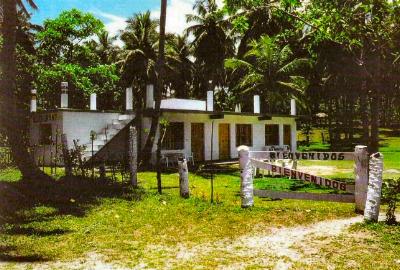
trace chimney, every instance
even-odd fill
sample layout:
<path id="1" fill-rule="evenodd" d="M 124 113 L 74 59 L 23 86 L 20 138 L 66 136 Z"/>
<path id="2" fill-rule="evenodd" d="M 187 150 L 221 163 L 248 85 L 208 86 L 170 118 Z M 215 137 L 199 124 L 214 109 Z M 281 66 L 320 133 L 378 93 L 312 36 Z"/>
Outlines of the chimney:
<path id="1" fill-rule="evenodd" d="M 90 110 L 94 110 L 93 111 L 97 110 L 97 100 L 96 102 L 97 97 L 96 93 L 92 93 L 90 96 Z"/>
<path id="2" fill-rule="evenodd" d="M 293 116 L 297 115 L 296 114 L 296 103 L 295 99 L 291 99 L 291 113 L 289 113 Z"/>
<path id="3" fill-rule="evenodd" d="M 126 88 L 126 111 L 132 111 L 133 109 L 133 97 L 132 88 L 130 87 L 131 88 Z"/>
<path id="4" fill-rule="evenodd" d="M 236 104 L 235 108 L 235 112 L 241 112 L 241 105 L 240 104 Z"/>
<path id="5" fill-rule="evenodd" d="M 31 101 L 30 112 L 36 112 L 37 110 L 37 91 L 36 89 L 32 89 L 31 92 Z"/>
<path id="6" fill-rule="evenodd" d="M 68 108 L 68 82 L 61 82 L 61 108 Z"/>
<path id="7" fill-rule="evenodd" d="M 207 111 L 214 111 L 213 105 L 214 103 L 214 92 L 212 91 L 207 91 L 207 95 L 206 108 Z"/>
<path id="8" fill-rule="evenodd" d="M 153 108 L 154 110 L 154 85 L 152 84 L 148 84 L 146 87 L 146 108 Z"/>
<path id="9" fill-rule="evenodd" d="M 260 96 L 258 95 L 254 95 L 254 114 L 260 114 Z"/>

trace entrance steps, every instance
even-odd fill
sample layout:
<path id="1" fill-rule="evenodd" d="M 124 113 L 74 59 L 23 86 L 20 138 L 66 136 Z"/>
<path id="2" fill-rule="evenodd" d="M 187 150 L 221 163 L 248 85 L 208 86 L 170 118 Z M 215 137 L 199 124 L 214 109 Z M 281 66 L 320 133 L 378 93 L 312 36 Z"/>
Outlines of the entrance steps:
<path id="1" fill-rule="evenodd" d="M 112 120 L 111 123 L 109 123 L 103 128 L 100 131 L 96 132 L 95 140 L 93 140 L 93 150 L 92 147 L 92 142 L 85 144 L 85 149 L 82 157 L 88 161 L 98 152 L 110 141 L 126 126 L 136 117 L 132 114 L 120 114 L 117 119 Z"/>

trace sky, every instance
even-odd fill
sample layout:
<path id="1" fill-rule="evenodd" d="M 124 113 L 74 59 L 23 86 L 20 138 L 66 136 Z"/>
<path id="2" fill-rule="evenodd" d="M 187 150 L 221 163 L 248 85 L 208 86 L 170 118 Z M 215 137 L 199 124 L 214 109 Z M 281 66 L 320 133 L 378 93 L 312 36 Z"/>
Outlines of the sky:
<path id="1" fill-rule="evenodd" d="M 151 10 L 153 18 L 159 18 L 160 14 L 160 0 L 50 0 L 34 0 L 40 9 L 36 11 L 32 11 L 32 22 L 36 24 L 42 24 L 45 19 L 57 17 L 62 11 L 74 8 L 87 12 L 90 12 L 103 21 L 107 30 L 113 35 L 119 34 L 119 30 L 124 29 L 126 19 L 136 13 Z M 181 34 L 187 25 L 185 15 L 192 12 L 192 8 L 195 0 L 168 0 L 167 13 L 167 23 L 166 28 L 167 32 L 176 33 L 180 33 Z"/>

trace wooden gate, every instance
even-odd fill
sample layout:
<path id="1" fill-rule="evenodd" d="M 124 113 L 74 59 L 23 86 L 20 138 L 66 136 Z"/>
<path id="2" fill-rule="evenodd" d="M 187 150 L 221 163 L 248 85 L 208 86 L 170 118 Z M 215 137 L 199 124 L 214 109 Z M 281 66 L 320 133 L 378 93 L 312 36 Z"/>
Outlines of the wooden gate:
<path id="1" fill-rule="evenodd" d="M 194 159 L 197 163 L 197 161 L 204 161 L 204 123 L 192 123 L 191 126 L 191 150 L 194 156 Z"/>

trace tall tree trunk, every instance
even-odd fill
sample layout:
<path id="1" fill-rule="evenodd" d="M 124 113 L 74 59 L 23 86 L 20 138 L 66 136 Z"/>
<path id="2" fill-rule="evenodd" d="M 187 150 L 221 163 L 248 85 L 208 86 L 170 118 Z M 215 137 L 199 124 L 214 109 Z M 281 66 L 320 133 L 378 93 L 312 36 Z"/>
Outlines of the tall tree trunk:
<path id="1" fill-rule="evenodd" d="M 379 93 L 382 89 L 381 70 L 381 57 L 379 54 L 377 57 L 377 66 L 376 68 L 377 70 L 375 78 L 374 88 L 371 94 L 370 104 L 371 114 L 371 130 L 370 147 L 369 149 L 371 153 L 373 153 L 378 152 L 379 148 L 379 108 L 381 103 L 380 101 L 381 99 Z"/>
<path id="2" fill-rule="evenodd" d="M 7 136 L 10 145 L 13 158 L 17 166 L 22 174 L 23 178 L 33 180 L 38 180 L 38 178 L 50 180 L 50 177 L 46 175 L 35 165 L 34 160 L 28 150 L 24 138 L 25 130 L 21 123 L 24 123 L 24 117 L 28 114 L 23 112 L 22 108 L 18 109 L 16 91 L 16 34 L 17 12 L 15 0 L 3 0 L 3 22 L 2 26 L 3 44 L 0 61 L 3 73 L 0 85 L 0 99 L 1 121 Z"/>
<path id="3" fill-rule="evenodd" d="M 165 30 L 166 18 L 167 0 L 161 0 L 160 28 L 159 49 L 159 54 L 156 66 L 157 74 L 157 78 L 155 96 L 155 108 L 152 117 L 151 125 L 150 129 L 143 151 L 143 164 L 150 164 L 151 155 L 154 143 L 156 133 L 159 126 L 159 120 L 161 112 L 160 109 L 162 94 L 164 86 L 164 77 L 165 69 L 164 65 L 165 59 L 165 51 L 164 53 L 165 45 Z"/>
<path id="4" fill-rule="evenodd" d="M 143 164 L 150 164 L 151 155 L 154 143 L 156 133 L 159 126 L 159 120 L 161 112 L 160 109 L 161 102 L 164 85 L 164 77 L 165 69 L 164 65 L 165 61 L 165 32 L 166 18 L 167 0 L 161 0 L 160 25 L 159 48 L 159 52 L 158 59 L 156 64 L 157 78 L 155 96 L 155 108 L 152 117 L 151 125 L 150 129 L 143 151 Z"/>
<path id="5" fill-rule="evenodd" d="M 364 79 L 361 83 L 360 102 L 360 111 L 362 126 L 362 139 L 363 143 L 367 145 L 367 144 L 369 140 L 369 123 L 368 118 L 369 120 L 368 113 L 368 104 L 367 100 L 368 96 L 366 85 L 366 81 Z"/>

